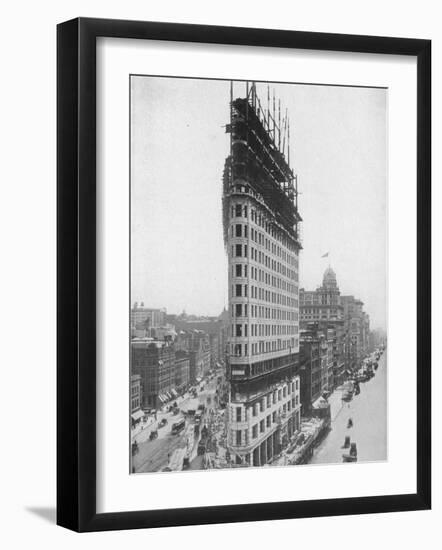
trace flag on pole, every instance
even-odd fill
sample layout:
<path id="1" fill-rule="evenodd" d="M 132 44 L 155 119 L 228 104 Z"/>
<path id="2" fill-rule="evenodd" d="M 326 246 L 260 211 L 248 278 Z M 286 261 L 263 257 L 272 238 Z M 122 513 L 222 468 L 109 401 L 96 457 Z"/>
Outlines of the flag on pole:
<path id="1" fill-rule="evenodd" d="M 326 253 L 321 256 L 321 258 L 325 258 L 329 256 L 329 252 Z"/>

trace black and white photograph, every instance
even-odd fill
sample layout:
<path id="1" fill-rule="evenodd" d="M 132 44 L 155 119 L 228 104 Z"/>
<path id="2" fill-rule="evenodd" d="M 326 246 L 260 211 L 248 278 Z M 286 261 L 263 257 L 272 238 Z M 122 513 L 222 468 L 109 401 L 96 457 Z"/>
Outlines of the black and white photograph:
<path id="1" fill-rule="evenodd" d="M 363 9 L 348 0 L 305 2 L 205 1 L 115 2 L 96 0 L 23 2 L 4 5 L 2 125 L 4 137 L 2 215 L 2 432 L 2 548 L 27 550 L 44 540 L 45 550 L 96 550 L 97 543 L 111 550 L 125 546 L 164 550 L 193 550 L 202 544 L 212 550 L 266 550 L 276 546 L 368 550 L 417 550 L 440 539 L 442 432 L 436 425 L 442 414 L 440 352 L 437 336 L 442 333 L 442 247 L 436 238 L 442 233 L 442 185 L 441 139 L 442 53 L 439 7 L 433 0 L 396 4 L 373 0 Z"/>
<path id="2" fill-rule="evenodd" d="M 343 468 L 388 460 L 387 343 L 387 300 L 388 88 L 303 83 L 221 80 L 131 74 L 130 81 L 130 311 L 128 317 L 130 378 L 129 447 L 131 474 L 183 471 L 342 464 Z"/>

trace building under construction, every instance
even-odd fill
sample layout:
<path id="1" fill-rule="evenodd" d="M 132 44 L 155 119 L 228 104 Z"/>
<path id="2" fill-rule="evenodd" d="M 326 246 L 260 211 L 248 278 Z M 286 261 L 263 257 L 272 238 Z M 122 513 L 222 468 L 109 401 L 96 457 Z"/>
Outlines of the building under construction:
<path id="1" fill-rule="evenodd" d="M 223 181 L 223 207 L 224 239 L 228 256 L 230 329 L 229 333 L 227 359 L 230 390 L 227 443 L 229 451 L 237 464 L 259 466 L 271 462 L 290 441 L 300 424 L 300 402 L 299 379 L 297 374 L 299 350 L 298 257 L 300 248 L 297 179 L 290 165 L 290 125 L 287 111 L 282 112 L 281 105 L 267 87 L 267 107 L 263 106 L 258 96 L 255 84 L 243 83 L 244 96 L 235 98 L 231 83 L 230 120 L 225 129 L 230 135 L 230 155 L 226 160 Z"/>

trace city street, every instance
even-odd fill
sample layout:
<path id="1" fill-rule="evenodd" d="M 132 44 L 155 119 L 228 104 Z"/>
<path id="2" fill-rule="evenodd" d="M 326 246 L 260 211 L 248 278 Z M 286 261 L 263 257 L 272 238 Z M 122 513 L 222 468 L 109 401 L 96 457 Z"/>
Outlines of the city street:
<path id="1" fill-rule="evenodd" d="M 360 385 L 361 393 L 353 398 L 349 403 L 341 401 L 339 388 L 330 398 L 331 404 L 332 430 L 316 449 L 309 464 L 319 464 L 342 463 L 343 445 L 346 436 L 350 436 L 352 442 L 357 443 L 358 461 L 378 461 L 387 459 L 387 412 L 386 408 L 387 388 L 387 373 L 386 352 L 379 359 L 379 366 L 374 378 Z M 353 427 L 348 429 L 347 424 L 350 417 L 353 421 Z"/>
<path id="2" fill-rule="evenodd" d="M 143 430 L 139 431 L 132 438 L 132 442 L 138 442 L 138 452 L 132 456 L 132 465 L 136 473 L 160 471 L 167 466 L 170 458 L 175 449 L 186 446 L 187 442 L 186 429 L 176 436 L 171 434 L 173 424 L 184 418 L 186 422 L 186 427 L 193 424 L 193 417 L 187 417 L 182 413 L 192 406 L 197 409 L 199 405 L 205 405 L 207 410 L 215 407 L 215 397 L 217 386 L 216 376 L 211 380 L 202 380 L 197 387 L 205 386 L 195 399 L 188 393 L 176 400 L 180 413 L 175 415 L 171 412 L 158 410 L 156 421 L 150 416 Z M 149 436 L 152 431 L 158 429 L 158 437 L 150 442 Z M 199 436 L 195 441 L 194 449 L 190 460 L 195 459 Z M 159 425 L 164 418 L 168 421 L 161 429 Z M 201 426 L 204 426 L 205 412 L 201 421 Z"/>

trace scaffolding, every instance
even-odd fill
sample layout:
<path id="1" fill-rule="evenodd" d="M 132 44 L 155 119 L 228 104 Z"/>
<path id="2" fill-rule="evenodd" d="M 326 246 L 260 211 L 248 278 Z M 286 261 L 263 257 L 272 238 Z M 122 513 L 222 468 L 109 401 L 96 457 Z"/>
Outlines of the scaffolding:
<path id="1" fill-rule="evenodd" d="M 256 84 L 246 82 L 246 97 L 233 99 L 233 83 L 231 83 L 230 122 L 226 127 L 226 132 L 230 134 L 230 155 L 226 160 L 224 172 L 224 198 L 235 184 L 249 187 L 258 194 L 274 213 L 277 221 L 298 241 L 298 224 L 301 220 L 298 210 L 298 199 L 297 178 L 290 166 L 290 122 L 287 109 L 281 119 L 281 101 L 277 105 L 274 91 L 272 102 L 270 98 L 270 88 L 267 89 L 267 109 L 264 109 L 256 91 Z"/>

